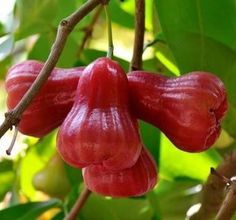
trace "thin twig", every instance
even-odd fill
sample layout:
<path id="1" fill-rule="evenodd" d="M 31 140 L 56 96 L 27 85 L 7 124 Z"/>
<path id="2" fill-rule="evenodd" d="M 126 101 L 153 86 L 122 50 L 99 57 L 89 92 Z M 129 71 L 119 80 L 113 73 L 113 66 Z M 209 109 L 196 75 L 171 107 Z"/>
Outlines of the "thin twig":
<path id="1" fill-rule="evenodd" d="M 10 155 L 16 141 L 17 136 L 18 132 L 18 130 L 17 126 L 15 126 L 14 133 L 12 140 L 10 144 L 10 145 L 6 151 L 6 154 L 9 155 Z"/>
<path id="2" fill-rule="evenodd" d="M 144 41 L 145 23 L 145 0 L 136 0 L 135 2 L 136 6 L 135 13 L 135 35 L 133 51 L 133 55 L 132 60 L 130 66 L 130 70 L 137 70 L 142 69 L 142 58 Z"/>
<path id="3" fill-rule="evenodd" d="M 221 205 L 224 198 L 225 193 L 225 189 L 226 183 L 220 178 L 216 175 L 214 174 L 210 174 L 208 178 L 206 183 L 204 184 L 202 194 L 201 201 L 201 207 L 198 212 L 188 218 L 190 220 L 208 220 L 215 216 L 220 208 Z M 219 175 L 224 176 L 224 177 L 229 179 L 236 174 L 236 151 L 235 151 L 231 153 L 233 154 L 228 155 L 217 168 L 216 170 Z"/>
<path id="4" fill-rule="evenodd" d="M 93 29 L 102 11 L 103 7 L 101 6 L 99 6 L 95 12 L 92 18 L 91 22 L 88 26 L 83 29 L 85 32 L 85 34 L 82 40 L 82 42 L 77 53 L 77 57 L 80 57 L 80 55 L 84 49 L 86 44 L 91 37 L 93 32 Z"/>
<path id="5" fill-rule="evenodd" d="M 156 45 L 155 44 L 160 42 L 161 43 L 166 44 L 166 42 L 164 40 L 157 38 L 153 40 L 148 42 L 144 45 L 143 52 L 149 47 L 154 46 L 152 45 Z"/>
<path id="6" fill-rule="evenodd" d="M 81 193 L 74 205 L 68 214 L 65 218 L 64 220 L 75 220 L 79 212 L 88 198 L 91 193 L 91 192 L 86 186 L 83 191 Z"/>
<path id="7" fill-rule="evenodd" d="M 57 62 L 62 52 L 66 42 L 68 36 L 78 22 L 83 18 L 98 5 L 103 1 L 101 0 L 89 0 L 83 4 L 79 9 L 66 18 L 61 21 L 58 30 L 56 38 L 48 58 L 45 64 L 40 72 L 38 76 L 30 88 L 25 94 L 21 100 L 15 108 L 5 114 L 5 119 L 0 128 L 0 138 L 6 133 L 8 129 L 12 128 L 12 126 L 17 124 L 20 120 L 21 116 L 25 110 L 29 105 L 40 89 L 46 81 Z"/>
<path id="8" fill-rule="evenodd" d="M 229 190 L 222 204 L 218 213 L 217 212 L 216 220 L 231 220 L 235 212 L 236 208 L 236 182 L 235 184 L 234 180 L 230 186 Z"/>

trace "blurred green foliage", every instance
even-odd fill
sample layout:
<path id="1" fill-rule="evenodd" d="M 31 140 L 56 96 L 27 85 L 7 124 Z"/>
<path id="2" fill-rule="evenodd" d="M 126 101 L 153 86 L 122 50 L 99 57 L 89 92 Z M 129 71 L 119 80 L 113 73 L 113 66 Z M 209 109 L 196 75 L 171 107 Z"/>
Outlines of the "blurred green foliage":
<path id="1" fill-rule="evenodd" d="M 224 81 L 228 92 L 230 109 L 223 126 L 232 137 L 236 137 L 236 125 L 235 121 L 236 111 L 236 78 L 234 73 L 236 69 L 236 27 L 235 23 L 236 11 L 236 5 L 234 0 L 223 1 L 215 0 L 214 4 L 209 0 L 151 0 L 146 2 L 146 29 L 145 42 L 148 46 L 144 53 L 144 69 L 152 71 L 160 72 L 166 75 L 173 76 L 196 70 L 203 70 L 215 73 Z M 206 180 L 211 167 L 216 167 L 221 161 L 222 150 L 215 148 L 203 153 L 195 154 L 185 153 L 175 148 L 165 136 L 157 129 L 143 122 L 139 122 L 144 143 L 152 153 L 158 165 L 159 183 L 151 192 L 141 198 L 114 199 L 93 195 L 89 198 L 77 219 L 84 220 L 161 220 L 183 220 L 188 209 L 199 200 L 200 185 Z M 32 220 L 49 210 L 49 219 L 61 219 L 76 199 L 83 187 L 81 171 L 65 165 L 65 169 L 71 186 L 71 190 L 64 200 L 57 200 L 35 190 L 32 184 L 32 177 L 45 166 L 55 152 L 56 138 L 56 131 L 39 140 L 28 137 L 22 137 L 23 141 L 17 142 L 19 146 L 26 145 L 18 155 L 11 160 L 2 158 L 0 165 L 0 195 L 1 203 L 0 220 L 22 219 Z M 45 61 L 50 53 L 50 49 L 55 39 L 59 22 L 79 7 L 85 0 L 13 0 L 9 1 L 0 1 L 0 14 L 10 2 L 13 6 L 4 19 L 0 20 L 0 79 L 3 81 L 10 66 L 22 60 L 31 59 Z M 90 26 L 95 12 L 92 12 L 81 21 L 69 37 L 66 46 L 58 63 L 59 67 L 68 67 L 88 64 L 95 59 L 106 54 L 107 44 L 105 13 L 102 11 L 93 28 L 92 37 L 88 39 L 81 53 L 80 51 L 86 28 Z M 128 70 L 132 54 L 132 46 L 134 30 L 134 0 L 121 1 L 117 0 L 111 0 L 109 6 L 112 20 L 115 51 L 115 59 L 119 61 L 125 70 Z M 1 105 L 1 114 L 4 115 L 4 109 Z M 57 206 L 57 212 L 50 211 Z M 2 88 L 1 95 L 6 96 Z"/>

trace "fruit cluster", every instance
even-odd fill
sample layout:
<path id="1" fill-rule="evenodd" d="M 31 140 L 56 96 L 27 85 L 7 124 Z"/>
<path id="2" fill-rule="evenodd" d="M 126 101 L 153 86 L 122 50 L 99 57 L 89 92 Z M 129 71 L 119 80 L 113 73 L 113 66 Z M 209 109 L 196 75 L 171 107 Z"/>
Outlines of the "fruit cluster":
<path id="1" fill-rule="evenodd" d="M 116 197 L 138 196 L 144 194 L 155 186 L 157 179 L 156 165 L 151 155 L 143 144 L 139 132 L 137 118 L 152 124 L 160 129 L 179 149 L 190 152 L 198 152 L 208 149 L 215 141 L 220 133 L 220 122 L 227 110 L 227 97 L 223 83 L 215 75 L 204 72 L 192 72 L 179 77 L 172 78 L 157 74 L 141 71 L 134 71 L 126 74 L 119 64 L 108 58 L 99 58 L 86 67 L 81 67 L 69 69 L 54 68 L 47 82 L 24 113 L 18 126 L 19 131 L 27 135 L 42 137 L 60 125 L 57 140 L 58 151 L 63 159 L 69 164 L 83 169 L 83 175 L 85 183 L 90 190 L 101 194 Z M 9 109 L 13 109 L 19 102 L 36 78 L 44 64 L 37 61 L 27 61 L 16 65 L 9 70 L 6 80 L 6 88 L 8 95 L 7 104 Z"/>

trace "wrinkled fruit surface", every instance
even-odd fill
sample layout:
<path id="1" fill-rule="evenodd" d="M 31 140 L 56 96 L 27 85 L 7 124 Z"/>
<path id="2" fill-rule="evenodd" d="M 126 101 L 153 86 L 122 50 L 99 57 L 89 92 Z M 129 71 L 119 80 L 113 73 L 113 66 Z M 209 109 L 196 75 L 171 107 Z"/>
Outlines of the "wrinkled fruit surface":
<path id="1" fill-rule="evenodd" d="M 79 78 L 84 67 L 76 67 L 78 68 L 65 69 L 55 68 L 52 72 L 48 80 L 23 114 L 20 122 L 18 126 L 19 131 L 24 134 L 37 137 L 42 137 L 60 125 L 72 107 Z M 7 105 L 10 111 L 16 106 L 35 80 L 44 64 L 34 60 L 30 60 L 14 65 L 8 72 L 6 79 L 6 90 L 8 95 L 7 100 Z"/>
<path id="2" fill-rule="evenodd" d="M 75 167 L 85 167 L 93 164 L 97 164 L 101 163 L 104 167 L 110 170 L 121 170 L 133 166 L 139 157 L 142 147 L 142 145 L 139 134 L 137 121 L 130 112 L 129 103 L 128 81 L 125 73 L 121 67 L 115 62 L 108 58 L 99 58 L 84 69 L 79 81 L 74 104 L 59 130 L 57 140 L 58 151 L 66 162 Z"/>
<path id="3" fill-rule="evenodd" d="M 64 163 L 63 161 L 58 154 L 55 154 L 49 161 L 44 168 L 35 174 L 33 178 L 32 183 L 35 188 L 36 189 L 41 191 L 51 196 L 56 197 L 63 198 L 70 190 L 70 184 L 64 167 Z"/>
<path id="4" fill-rule="evenodd" d="M 125 169 L 120 171 L 114 172 L 108 170 L 102 165 L 92 165 L 83 169 L 83 175 L 85 183 L 89 189 L 93 192 L 106 196 L 119 197 L 140 196 L 144 194 L 150 190 L 154 187 L 157 181 L 157 176 L 156 165 L 151 155 L 144 147 L 139 158 L 135 165 L 130 168 Z"/>
<path id="5" fill-rule="evenodd" d="M 207 149 L 213 144 L 219 135 L 221 129 L 220 122 L 227 110 L 227 99 L 225 89 L 223 83 L 215 75 L 204 72 L 194 72 L 174 78 L 169 78 L 161 75 L 149 73 L 142 71 L 135 71 L 128 74 L 128 77 L 132 101 L 133 111 L 137 117 L 152 124 L 157 127 L 179 148 L 185 151 L 192 152 L 199 152 Z"/>

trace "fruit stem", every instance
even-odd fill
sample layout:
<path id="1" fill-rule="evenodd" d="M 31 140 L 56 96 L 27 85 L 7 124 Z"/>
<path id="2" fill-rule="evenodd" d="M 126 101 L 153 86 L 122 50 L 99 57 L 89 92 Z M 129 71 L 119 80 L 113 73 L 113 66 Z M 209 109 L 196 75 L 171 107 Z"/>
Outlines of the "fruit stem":
<path id="1" fill-rule="evenodd" d="M 16 128 L 14 130 L 14 134 L 11 142 L 10 145 L 6 151 L 7 156 L 8 155 L 11 155 L 11 152 L 13 148 L 17 137 L 18 131 L 17 126 L 13 127 Z"/>
<path id="2" fill-rule="evenodd" d="M 65 218 L 64 220 L 75 220 L 79 212 L 85 203 L 91 193 L 91 191 L 86 187 L 85 187 L 78 198 L 74 205 L 68 214 Z"/>
<path id="3" fill-rule="evenodd" d="M 133 56 L 130 65 L 130 71 L 143 69 L 142 68 L 142 58 L 144 41 L 145 23 L 145 0 L 136 0 L 135 3 L 135 34 L 133 52 Z"/>
<path id="4" fill-rule="evenodd" d="M 113 42 L 112 32 L 112 28 L 111 19 L 108 7 L 107 5 L 104 5 L 104 9 L 105 11 L 107 24 L 108 36 L 108 46 L 107 57 L 112 58 L 114 49 Z"/>

